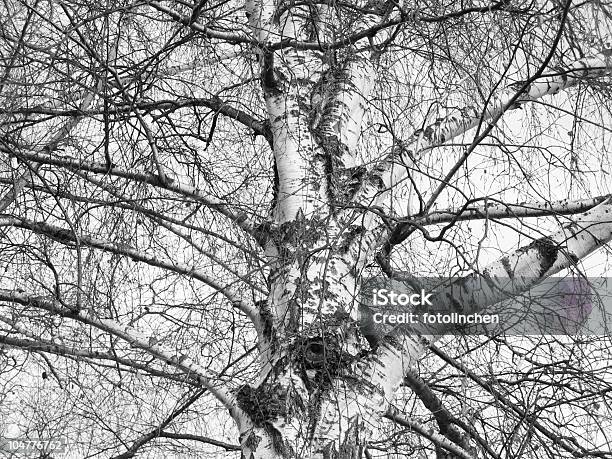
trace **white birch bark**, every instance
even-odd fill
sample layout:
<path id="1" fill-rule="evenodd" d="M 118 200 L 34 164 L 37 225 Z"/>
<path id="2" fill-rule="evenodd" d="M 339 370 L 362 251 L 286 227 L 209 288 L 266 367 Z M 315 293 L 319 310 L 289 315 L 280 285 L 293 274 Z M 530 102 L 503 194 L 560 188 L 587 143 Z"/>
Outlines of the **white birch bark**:
<path id="1" fill-rule="evenodd" d="M 598 197 L 574 200 L 566 199 L 546 202 L 503 203 L 495 199 L 485 200 L 485 205 L 477 205 L 471 204 L 461 208 L 433 211 L 421 218 L 412 219 L 411 223 L 422 226 L 461 221 L 484 219 L 490 219 L 495 220 L 513 218 L 522 218 L 571 215 L 584 212 L 607 200 L 611 196 L 598 196 Z"/>

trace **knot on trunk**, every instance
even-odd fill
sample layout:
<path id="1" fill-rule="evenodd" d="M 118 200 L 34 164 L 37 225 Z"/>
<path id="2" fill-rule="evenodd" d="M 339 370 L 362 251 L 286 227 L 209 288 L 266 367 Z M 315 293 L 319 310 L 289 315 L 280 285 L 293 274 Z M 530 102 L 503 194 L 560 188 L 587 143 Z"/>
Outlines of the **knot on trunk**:
<path id="1" fill-rule="evenodd" d="M 347 330 L 347 323 L 339 327 L 329 327 L 321 333 L 315 336 L 303 336 L 297 340 L 290 346 L 288 354 L 293 362 L 303 369 L 302 378 L 309 392 L 325 390 L 329 388 L 334 378 L 339 377 L 350 377 L 354 363 L 369 351 L 369 345 L 363 346 L 364 341 L 361 336 Z M 348 323 L 350 329 L 354 324 Z"/>
<path id="2" fill-rule="evenodd" d="M 350 164 L 345 164 L 346 158 L 350 158 L 351 155 L 348 147 L 339 140 L 337 132 L 332 135 L 318 135 L 315 137 L 323 151 L 323 155 L 319 155 L 319 158 L 323 163 L 328 186 L 328 196 L 331 207 L 343 208 L 353 198 L 360 187 L 367 168 L 363 165 L 350 167 Z"/>
<path id="3" fill-rule="evenodd" d="M 325 342 L 323 338 L 318 337 L 307 339 L 301 342 L 302 350 L 302 359 L 305 369 L 311 369 L 320 370 L 328 366 L 331 371 L 338 370 L 346 360 L 343 363 L 343 355 L 334 344 Z"/>

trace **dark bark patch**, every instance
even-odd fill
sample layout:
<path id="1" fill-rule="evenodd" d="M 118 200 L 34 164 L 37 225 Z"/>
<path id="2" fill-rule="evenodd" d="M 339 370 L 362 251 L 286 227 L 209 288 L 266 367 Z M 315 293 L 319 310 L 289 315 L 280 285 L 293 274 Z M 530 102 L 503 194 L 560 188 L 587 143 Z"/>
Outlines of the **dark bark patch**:
<path id="1" fill-rule="evenodd" d="M 578 233 L 580 229 L 579 225 L 574 222 L 572 222 L 565 226 L 565 230 L 566 229 L 574 236 Z"/>
<path id="2" fill-rule="evenodd" d="M 277 245 L 281 248 L 284 246 L 294 247 L 312 247 L 322 236 L 328 224 L 325 221 L 315 218 L 306 219 L 300 211 L 294 220 L 283 223 L 279 226 L 278 233 L 276 237 L 277 241 Z"/>
<path id="3" fill-rule="evenodd" d="M 514 276 L 514 272 L 511 265 L 508 257 L 503 257 L 501 260 L 502 265 L 504 269 L 510 278 L 513 278 Z"/>
<path id="4" fill-rule="evenodd" d="M 343 169 L 339 173 L 339 178 L 341 189 L 342 198 L 345 202 L 349 202 L 354 197 L 361 187 L 366 171 L 366 167 L 361 165 L 355 167 Z"/>
<path id="5" fill-rule="evenodd" d="M 273 190 L 272 188 L 273 195 L 272 199 L 271 210 L 275 209 L 278 203 L 278 199 L 280 186 L 280 180 L 277 165 L 276 159 L 274 157 L 273 162 Z"/>
<path id="6" fill-rule="evenodd" d="M 246 438 L 244 441 L 240 439 L 244 446 L 249 449 L 253 451 L 256 450 L 261 440 L 261 437 L 253 433 L 250 433 Z"/>
<path id="7" fill-rule="evenodd" d="M 359 225 L 353 225 L 345 234 L 343 240 L 339 249 L 340 253 L 347 253 L 350 248 L 352 244 L 360 235 L 364 234 L 365 230 L 363 226 Z"/>
<path id="8" fill-rule="evenodd" d="M 575 265 L 579 262 L 579 257 L 574 253 L 570 253 L 568 256 L 568 257 L 574 266 Z"/>
<path id="9" fill-rule="evenodd" d="M 380 191 L 384 191 L 386 187 L 384 182 L 380 174 L 381 173 L 376 173 L 372 175 L 367 179 L 367 180 L 370 184 Z"/>
<path id="10" fill-rule="evenodd" d="M 263 427 L 272 420 L 284 416 L 287 412 L 283 397 L 280 396 L 278 387 L 272 387 L 266 384 L 256 387 L 248 385 L 241 386 L 236 393 L 236 397 L 239 407 L 246 413 L 247 413 L 253 422 L 258 427 Z"/>
<path id="11" fill-rule="evenodd" d="M 328 188 L 328 198 L 332 207 L 338 207 L 342 206 L 352 192 L 348 189 L 352 184 L 351 176 L 353 172 L 349 169 L 345 169 L 342 160 L 343 155 L 349 154 L 347 146 L 340 142 L 338 138 L 330 135 L 326 136 L 322 136 L 314 135 L 324 152 L 322 159 Z"/>
<path id="12" fill-rule="evenodd" d="M 272 311 L 268 304 L 267 300 L 257 301 L 256 304 L 257 308 L 259 311 L 263 326 L 263 334 L 268 341 L 272 341 L 273 333 L 273 320 Z"/>
<path id="13" fill-rule="evenodd" d="M 540 260 L 540 264 L 539 277 L 543 277 L 554 264 L 558 257 L 559 247 L 555 241 L 549 237 L 543 237 L 532 242 L 532 243 L 520 250 L 520 252 L 525 252 L 533 250 L 537 250 Z"/>

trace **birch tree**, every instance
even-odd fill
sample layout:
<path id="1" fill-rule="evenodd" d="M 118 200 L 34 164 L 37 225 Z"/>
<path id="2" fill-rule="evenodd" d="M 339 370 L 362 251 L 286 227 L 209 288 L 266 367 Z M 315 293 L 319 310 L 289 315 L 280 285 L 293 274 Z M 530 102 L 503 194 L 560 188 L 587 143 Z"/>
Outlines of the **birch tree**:
<path id="1" fill-rule="evenodd" d="M 27 0 L 2 3 L 1 58 L 0 338 L 3 435 L 65 436 L 78 454 L 120 457 L 166 457 L 325 458 L 398 457 L 610 457 L 609 341 L 604 336 L 584 339 L 482 337 L 414 335 L 401 327 L 374 333 L 365 330 L 372 313 L 363 308 L 363 280 L 372 276 L 407 280 L 434 275 L 454 279 L 436 293 L 450 310 L 476 312 L 526 292 L 550 276 L 591 273 L 584 268 L 592 252 L 604 260 L 612 233 L 612 205 L 609 192 L 611 33 L 612 11 L 606 2 L 353 2 L 207 1 L 89 2 Z M 510 279 L 511 287 L 495 288 L 500 279 Z"/>

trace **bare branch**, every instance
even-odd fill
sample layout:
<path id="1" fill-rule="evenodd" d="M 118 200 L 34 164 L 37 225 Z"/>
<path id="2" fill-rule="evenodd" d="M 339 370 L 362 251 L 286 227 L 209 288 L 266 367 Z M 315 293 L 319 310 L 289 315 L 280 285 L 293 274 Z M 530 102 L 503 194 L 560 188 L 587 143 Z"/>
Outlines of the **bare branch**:
<path id="1" fill-rule="evenodd" d="M 123 325 L 113 320 L 98 318 L 93 312 L 84 310 L 77 311 L 66 307 L 53 299 L 42 297 L 34 297 L 21 293 L 0 288 L 0 301 L 17 303 L 45 310 L 53 314 L 73 319 L 122 339 L 134 347 L 143 350 L 161 361 L 175 367 L 183 372 L 196 378 L 200 385 L 208 390 L 232 412 L 233 416 L 240 416 L 240 410 L 237 406 L 234 396 L 220 385 L 217 374 L 199 365 L 184 354 L 178 355 L 171 349 L 159 344 L 158 340 L 151 336 L 146 336 L 133 327 Z"/>
<path id="2" fill-rule="evenodd" d="M 386 418 L 400 425 L 416 432 L 420 435 L 426 438 L 436 445 L 452 453 L 457 457 L 463 459 L 475 459 L 475 457 L 442 435 L 423 425 L 416 421 L 412 420 L 400 415 L 397 409 L 391 406 L 389 410 L 385 415 Z"/>
<path id="3" fill-rule="evenodd" d="M 18 152 L 14 150 L 9 150 L 4 146 L 0 145 L 0 149 L 23 160 L 58 166 L 68 169 L 80 170 L 93 173 L 118 177 L 150 185 L 192 198 L 209 208 L 215 210 L 229 219 L 241 229 L 259 239 L 261 235 L 258 231 L 258 224 L 250 219 L 246 213 L 234 211 L 231 206 L 221 200 L 210 197 L 197 188 L 180 182 L 175 178 L 168 177 L 165 183 L 155 174 L 143 172 L 134 172 L 116 167 L 109 169 L 107 165 L 102 163 L 88 162 L 66 157 L 36 153 Z"/>
<path id="4" fill-rule="evenodd" d="M 528 419 L 530 424 L 539 432 L 555 444 L 571 455 L 576 456 L 577 453 L 584 457 L 590 456 L 608 458 L 610 453 L 602 450 L 586 449 L 575 438 L 562 436 L 552 430 L 535 417 L 531 415 L 525 408 L 512 401 L 507 395 L 496 389 L 492 382 L 487 381 L 468 368 L 460 362 L 448 355 L 439 348 L 433 344 L 428 344 L 428 347 L 434 354 L 453 367 L 457 369 L 491 394 L 519 417 L 522 419 Z"/>
<path id="5" fill-rule="evenodd" d="M 167 438 L 179 440 L 185 440 L 201 442 L 222 448 L 228 451 L 237 451 L 241 449 L 239 445 L 234 445 L 219 441 L 211 438 L 198 435 L 182 433 L 174 433 L 165 431 L 161 431 L 159 436 L 163 438 Z"/>
<path id="6" fill-rule="evenodd" d="M 166 113 L 188 107 L 206 107 L 239 122 L 252 130 L 255 134 L 264 136 L 267 140 L 271 136 L 266 122 L 257 120 L 252 116 L 245 112 L 236 108 L 216 96 L 215 98 L 178 98 L 174 100 L 166 99 L 151 101 L 137 101 L 132 104 L 115 105 L 106 110 L 107 114 L 122 114 L 131 113 L 138 109 L 147 114 L 159 111 Z M 35 107 L 8 109 L 0 109 L 0 114 L 36 115 L 67 116 L 73 117 L 80 116 L 92 116 L 104 114 L 106 109 L 102 107 L 71 109 L 63 109 L 54 107 L 34 106 Z"/>
<path id="7" fill-rule="evenodd" d="M 606 195 L 587 199 L 573 200 L 566 199 L 557 201 L 528 203 L 508 204 L 493 198 L 484 198 L 477 201 L 485 201 L 485 205 L 473 206 L 476 200 L 471 200 L 460 208 L 437 211 L 433 211 L 423 217 L 408 218 L 404 220 L 400 220 L 396 229 L 390 239 L 393 244 L 401 243 L 412 226 L 423 226 L 464 221 L 484 219 L 498 220 L 512 218 L 526 218 L 571 215 L 584 212 L 609 199 L 611 195 Z"/>
<path id="8" fill-rule="evenodd" d="M 429 149 L 442 145 L 452 139 L 492 119 L 498 118 L 507 111 L 514 110 L 526 103 L 548 95 L 552 95 L 571 87 L 588 78 L 595 78 L 609 75 L 612 70 L 612 57 L 601 54 L 593 57 L 581 59 L 570 65 L 567 70 L 542 76 L 526 87 L 521 94 L 516 91 L 524 87 L 524 82 L 519 82 L 511 85 L 499 93 L 493 95 L 484 109 L 470 106 L 454 110 L 430 125 L 413 133 L 407 141 L 401 143 L 392 154 L 376 166 L 372 177 L 365 181 L 363 187 L 356 195 L 354 201 L 367 205 L 375 201 L 377 196 L 400 181 L 406 173 L 406 167 L 397 167 L 396 162 L 410 164 L 414 157 Z M 513 104 L 508 103 L 515 100 Z"/>
<path id="9" fill-rule="evenodd" d="M 189 265 L 178 263 L 148 255 L 125 244 L 104 241 L 87 235 L 80 235 L 79 242 L 84 245 L 120 255 L 126 256 L 134 260 L 171 271 L 179 274 L 188 276 L 200 281 L 209 286 L 226 297 L 232 305 L 246 314 L 257 328 L 261 327 L 260 315 L 254 305 L 247 303 L 235 289 L 229 286 L 224 286 L 211 277 Z M 41 222 L 35 222 L 15 217 L 0 217 L 0 226 L 10 226 L 22 228 L 47 236 L 63 244 L 76 243 L 76 237 L 73 232 L 60 227 Z"/>
<path id="10" fill-rule="evenodd" d="M 237 451 L 241 449 L 240 446 L 230 444 L 208 437 L 193 434 L 183 433 L 175 433 L 165 430 L 171 422 L 179 416 L 188 408 L 199 399 L 205 390 L 200 390 L 195 393 L 182 405 L 176 409 L 161 423 L 154 429 L 135 440 L 126 452 L 113 457 L 113 459 L 127 459 L 135 456 L 140 448 L 147 443 L 156 438 L 166 438 L 178 440 L 182 440 L 195 441 L 219 447 L 227 451 Z"/>

